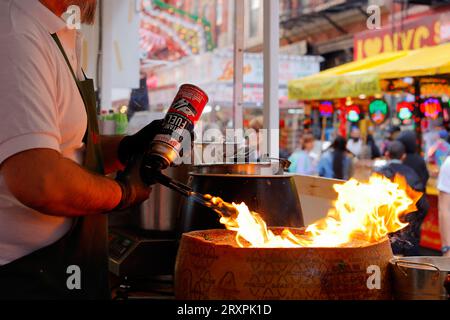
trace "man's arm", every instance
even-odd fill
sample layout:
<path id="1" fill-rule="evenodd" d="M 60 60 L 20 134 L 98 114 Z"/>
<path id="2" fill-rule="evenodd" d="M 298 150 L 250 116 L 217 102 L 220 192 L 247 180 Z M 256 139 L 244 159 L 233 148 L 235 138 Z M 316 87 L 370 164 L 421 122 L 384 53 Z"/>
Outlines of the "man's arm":
<path id="1" fill-rule="evenodd" d="M 130 136 L 101 136 L 101 144 L 105 162 L 104 165 L 106 174 L 112 173 L 118 171 L 123 171 L 125 167 L 134 155 L 143 155 L 148 149 L 151 142 L 162 125 L 163 123 L 163 119 L 153 121 L 135 134 Z"/>
<path id="2" fill-rule="evenodd" d="M 125 136 L 101 136 L 101 144 L 102 150 L 104 157 L 104 163 L 105 173 L 108 174 L 118 171 L 124 171 L 124 166 L 118 158 L 118 153 L 119 145 L 122 140 Z"/>
<path id="3" fill-rule="evenodd" d="M 49 149 L 32 149 L 17 154 L 6 160 L 0 168 L 10 192 L 23 204 L 44 214 L 58 216 L 81 216 L 112 211 L 120 203 L 122 195 L 122 190 L 119 184 L 113 180 L 90 172 L 72 161 L 63 157 L 56 151 Z"/>
<path id="4" fill-rule="evenodd" d="M 439 223 L 442 245 L 443 246 L 450 246 L 450 194 L 441 191 L 439 194 Z M 448 257 L 450 257 L 450 251 L 445 254 Z"/>

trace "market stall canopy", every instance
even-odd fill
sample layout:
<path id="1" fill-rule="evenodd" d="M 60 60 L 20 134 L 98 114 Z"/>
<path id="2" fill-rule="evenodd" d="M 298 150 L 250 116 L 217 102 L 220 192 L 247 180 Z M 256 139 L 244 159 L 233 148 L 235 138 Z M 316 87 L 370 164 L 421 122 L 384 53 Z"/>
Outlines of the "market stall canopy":
<path id="1" fill-rule="evenodd" d="M 439 45 L 406 52 L 409 53 L 402 58 L 379 66 L 376 69 L 380 79 L 388 79 L 410 77 L 433 76 L 445 74 L 450 74 L 450 43 Z"/>
<path id="2" fill-rule="evenodd" d="M 431 47 L 410 51 L 404 51 L 384 53 L 363 60 L 355 61 L 333 68 L 324 71 L 314 75 L 288 82 L 288 90 L 289 98 L 295 100 L 320 100 L 350 97 L 356 97 L 360 95 L 364 95 L 369 96 L 381 93 L 380 80 L 396 78 L 424 76 L 429 76 L 450 73 L 450 44 L 444 44 L 439 46 Z"/>

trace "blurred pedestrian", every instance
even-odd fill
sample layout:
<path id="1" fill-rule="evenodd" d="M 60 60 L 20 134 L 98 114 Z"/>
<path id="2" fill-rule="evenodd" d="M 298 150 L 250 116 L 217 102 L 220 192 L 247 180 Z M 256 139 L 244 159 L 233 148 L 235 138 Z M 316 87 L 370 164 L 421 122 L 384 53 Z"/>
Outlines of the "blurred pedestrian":
<path id="1" fill-rule="evenodd" d="M 379 158 L 381 155 L 381 153 L 378 147 L 372 134 L 368 134 L 367 137 L 367 147 L 369 148 L 370 154 L 370 158 L 373 159 Z"/>
<path id="2" fill-rule="evenodd" d="M 432 145 L 428 151 L 428 158 L 431 163 L 436 163 L 440 168 L 449 154 L 450 156 L 450 143 L 446 142 L 449 136 L 448 132 L 444 129 L 443 129 L 439 131 L 439 137 L 437 141 Z"/>
<path id="3" fill-rule="evenodd" d="M 441 167 L 438 179 L 439 201 L 439 226 L 442 245 L 442 254 L 447 257 L 450 257 L 450 158 L 448 156 Z"/>
<path id="4" fill-rule="evenodd" d="M 423 221 L 429 209 L 429 205 L 426 197 L 424 194 L 416 204 L 417 211 L 408 214 L 400 218 L 403 223 L 409 223 L 407 227 L 395 233 L 390 235 L 390 237 L 393 253 L 397 255 L 410 256 L 419 255 L 419 247 L 421 227 Z M 396 175 L 400 175 L 404 177 L 408 185 L 413 189 L 420 192 L 425 192 L 425 186 L 422 182 L 421 178 L 417 175 L 413 169 L 403 163 L 407 156 L 405 147 L 400 141 L 394 141 L 389 144 L 386 154 L 388 161 L 386 165 L 378 170 L 377 172 L 392 180 Z"/>
<path id="5" fill-rule="evenodd" d="M 347 142 L 345 138 L 339 135 L 334 141 L 330 147 L 322 156 L 319 161 L 318 168 L 319 176 L 327 178 L 331 178 L 347 180 L 350 178 L 352 169 L 352 161 L 350 153 L 347 149 Z"/>
<path id="6" fill-rule="evenodd" d="M 289 161 L 291 161 L 291 165 L 288 172 L 295 173 L 305 175 L 313 175 L 317 173 L 317 167 L 314 159 L 311 155 L 311 151 L 313 150 L 315 140 L 313 134 L 304 134 L 300 140 L 300 148 L 293 153 L 289 158 Z"/>
<path id="7" fill-rule="evenodd" d="M 420 178 L 424 186 L 426 186 L 429 178 L 429 173 L 425 162 L 422 156 L 418 152 L 417 137 L 414 131 L 404 131 L 399 134 L 396 140 L 400 141 L 404 145 L 406 153 L 405 160 L 402 162 L 406 165 L 412 168 Z"/>
<path id="8" fill-rule="evenodd" d="M 346 148 L 357 157 L 359 158 L 361 155 L 363 147 L 364 144 L 362 139 L 361 138 L 361 133 L 359 128 L 355 127 L 354 126 L 351 130 L 350 134 L 350 138 L 347 143 Z"/>
<path id="9" fill-rule="evenodd" d="M 381 151 L 381 155 L 384 156 L 387 151 L 388 146 L 390 142 L 394 141 L 397 138 L 401 131 L 401 128 L 398 126 L 393 126 L 389 128 L 388 129 L 386 133 L 386 137 L 384 141 L 382 142 L 380 150 Z"/>
<path id="10" fill-rule="evenodd" d="M 264 146 L 259 143 L 260 141 L 258 137 L 261 131 L 264 127 L 263 118 L 262 116 L 256 116 L 250 120 L 249 125 L 249 129 L 253 131 L 254 135 L 251 140 L 248 136 L 246 141 L 247 147 L 246 145 L 247 150 L 245 153 L 247 154 L 246 161 L 255 162 L 259 161 L 263 158 L 267 157 L 267 155 L 261 153 L 265 150 L 268 150 Z"/>

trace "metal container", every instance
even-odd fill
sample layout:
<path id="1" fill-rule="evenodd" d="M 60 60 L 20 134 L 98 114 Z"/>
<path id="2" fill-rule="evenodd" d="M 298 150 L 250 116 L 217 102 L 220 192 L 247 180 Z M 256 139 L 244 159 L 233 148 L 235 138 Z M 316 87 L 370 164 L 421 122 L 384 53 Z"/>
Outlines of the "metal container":
<path id="1" fill-rule="evenodd" d="M 225 163 L 219 164 L 207 164 L 195 166 L 193 173 L 198 174 L 225 174 L 248 175 L 257 175 L 262 176 L 279 175 L 283 175 L 285 170 L 289 163 L 287 160 L 280 159 L 279 161 L 273 161 L 249 163 L 233 163 L 229 164 Z"/>
<path id="2" fill-rule="evenodd" d="M 176 160 L 180 158 L 181 153 L 186 145 L 182 142 L 186 137 L 193 133 L 194 127 L 196 123 L 200 118 L 204 108 L 208 101 L 208 96 L 202 89 L 190 84 L 183 84 L 180 88 L 175 98 L 164 119 L 163 124 L 151 143 L 151 149 L 147 157 L 147 161 L 153 169 L 165 169 L 174 164 Z"/>
<path id="3" fill-rule="evenodd" d="M 392 269 L 393 285 L 393 293 L 395 299 L 404 300 L 446 300 L 450 297 L 446 289 L 448 285 L 450 269 L 450 258 L 440 257 L 424 257 L 405 257 L 391 259 L 390 264 Z"/>
<path id="4" fill-rule="evenodd" d="M 139 229 L 149 231 L 168 231 L 172 232 L 176 230 L 177 216 L 179 212 L 182 201 L 182 196 L 175 192 L 159 184 L 152 185 L 152 189 L 150 198 L 135 209 L 137 214 L 133 215 L 136 219 L 135 224 Z M 165 169 L 165 174 L 174 179 L 180 182 L 187 183 L 189 176 L 189 166 L 182 166 L 178 167 L 172 167 L 166 170 Z"/>
<path id="5" fill-rule="evenodd" d="M 254 163 L 256 164 L 213 165 L 194 166 L 194 172 L 190 173 L 190 185 L 194 191 L 220 197 L 225 201 L 238 203 L 245 202 L 251 210 L 258 212 L 269 226 L 304 227 L 301 207 L 293 175 L 284 174 L 278 175 L 271 174 L 261 175 L 264 170 L 271 172 L 275 168 L 279 168 L 279 164 L 272 167 L 268 164 Z M 216 213 L 210 209 L 199 205 L 190 199 L 186 199 L 181 211 L 178 227 L 179 234 L 195 230 L 216 229 L 223 228 Z"/>

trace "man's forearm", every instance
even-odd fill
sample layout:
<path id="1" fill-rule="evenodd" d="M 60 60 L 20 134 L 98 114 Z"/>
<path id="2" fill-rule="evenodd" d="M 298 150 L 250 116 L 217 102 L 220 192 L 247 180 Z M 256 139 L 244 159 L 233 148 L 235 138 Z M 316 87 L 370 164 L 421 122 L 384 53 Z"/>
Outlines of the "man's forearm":
<path id="1" fill-rule="evenodd" d="M 121 186 L 113 180 L 91 172 L 83 168 L 76 163 L 63 157 L 56 151 L 44 149 L 36 149 L 21 153 L 7 160 L 1 169 L 7 185 L 14 196 L 22 203 L 36 210 L 45 214 L 59 216 L 80 216 L 111 211 L 119 204 L 122 194 Z"/>
<path id="2" fill-rule="evenodd" d="M 118 158 L 118 149 L 120 142 L 125 136 L 101 136 L 101 145 L 104 158 L 105 173 L 108 174 L 118 171 L 123 170 L 124 167 Z"/>
<path id="3" fill-rule="evenodd" d="M 439 223 L 442 245 L 443 246 L 450 246 L 450 194 L 444 192 L 440 192 L 439 197 Z"/>

